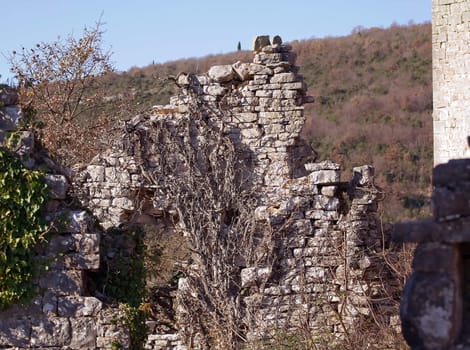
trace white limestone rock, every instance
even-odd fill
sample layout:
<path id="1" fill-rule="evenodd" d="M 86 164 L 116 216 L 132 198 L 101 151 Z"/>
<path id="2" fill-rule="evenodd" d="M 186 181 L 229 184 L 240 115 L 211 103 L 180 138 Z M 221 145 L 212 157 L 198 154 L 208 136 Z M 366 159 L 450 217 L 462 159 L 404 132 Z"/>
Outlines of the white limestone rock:
<path id="1" fill-rule="evenodd" d="M 261 268 L 257 267 L 251 267 L 249 268 L 245 268 L 241 270 L 241 282 L 242 288 L 258 285 L 268 280 L 271 275 L 272 271 L 271 267 L 265 267 Z"/>
<path id="2" fill-rule="evenodd" d="M 232 63 L 232 67 L 237 76 L 241 81 L 245 81 L 250 79 L 251 74 L 250 73 L 250 64 L 248 63 L 242 63 L 239 61 L 233 64 Z"/>
<path id="3" fill-rule="evenodd" d="M 255 52 L 259 51 L 263 49 L 263 47 L 271 45 L 271 43 L 270 39 L 268 35 L 262 35 L 254 38 L 252 44 L 252 51 L 256 51 Z"/>
<path id="4" fill-rule="evenodd" d="M 58 312 L 59 316 L 64 317 L 87 317 L 96 316 L 101 310 L 103 306 L 101 301 L 95 297 L 75 296 L 67 296 L 63 297 L 58 297 Z"/>
<path id="5" fill-rule="evenodd" d="M 234 73 L 234 72 L 231 65 L 218 65 L 210 68 L 208 72 L 209 77 L 215 81 L 220 83 L 227 82 L 233 79 Z"/>
<path id="6" fill-rule="evenodd" d="M 273 75 L 271 78 L 270 82 L 273 83 L 289 83 L 297 81 L 297 77 L 294 73 L 290 72 L 286 72 L 288 73 L 282 73 Z"/>
<path id="7" fill-rule="evenodd" d="M 213 85 L 205 86 L 203 90 L 203 91 L 208 94 L 212 96 L 220 96 L 224 95 L 227 91 L 227 88 L 224 87 L 219 85 L 220 84 L 211 84 Z"/>
<path id="8" fill-rule="evenodd" d="M 340 172 L 337 170 L 317 170 L 319 171 L 314 171 L 308 175 L 310 181 L 312 185 L 333 185 L 339 183 L 340 179 Z"/>

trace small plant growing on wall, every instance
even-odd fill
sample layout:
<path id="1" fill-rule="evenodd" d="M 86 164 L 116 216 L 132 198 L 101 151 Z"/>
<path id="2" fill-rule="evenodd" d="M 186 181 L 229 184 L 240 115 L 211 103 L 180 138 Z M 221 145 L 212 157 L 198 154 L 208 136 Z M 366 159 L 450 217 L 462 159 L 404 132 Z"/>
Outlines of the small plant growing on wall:
<path id="1" fill-rule="evenodd" d="M 24 168 L 20 161 L 6 148 L 0 147 L 0 274 L 0 309 L 8 308 L 12 303 L 27 301 L 34 291 L 32 280 L 38 270 L 33 255 L 32 248 L 41 238 L 46 231 L 46 226 L 41 217 L 42 208 L 46 200 L 47 187 L 42 174 L 38 171 L 32 171 Z"/>

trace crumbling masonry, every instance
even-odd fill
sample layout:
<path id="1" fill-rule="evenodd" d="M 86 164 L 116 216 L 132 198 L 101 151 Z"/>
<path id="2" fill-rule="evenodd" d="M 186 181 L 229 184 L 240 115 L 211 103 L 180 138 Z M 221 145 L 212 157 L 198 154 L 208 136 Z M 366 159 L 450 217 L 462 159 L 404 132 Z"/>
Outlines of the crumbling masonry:
<path id="1" fill-rule="evenodd" d="M 80 189 L 82 205 L 89 209 L 105 229 L 132 223 L 161 224 L 172 230 L 165 218 L 172 200 L 161 195 L 152 177 L 159 169 L 159 156 L 152 137 L 157 127 L 181 124 L 197 115 L 214 127 L 234 145 L 236 152 L 250 171 L 249 183 L 256 192 L 253 219 L 257 227 L 264 228 L 257 235 L 269 248 L 270 259 L 259 259 L 254 263 L 242 259 L 233 266 L 237 288 L 243 334 L 239 338 L 245 341 L 269 340 L 282 331 L 294 333 L 306 328 L 313 334 L 331 334 L 339 336 L 362 319 L 370 317 L 381 307 L 392 310 L 393 299 L 384 296 L 383 279 L 387 277 L 386 268 L 378 256 L 383 244 L 382 232 L 377 227 L 376 209 L 380 192 L 373 184 L 374 169 L 369 166 L 355 167 L 351 181 L 342 181 L 339 165 L 329 161 L 314 163 L 315 155 L 298 137 L 304 123 L 303 103 L 312 102 L 295 64 L 295 55 L 281 39 L 262 36 L 254 41 L 254 62 L 212 67 L 205 75 L 181 74 L 175 79 L 180 89 L 167 106 L 155 106 L 149 113 L 135 117 L 126 124 L 121 143 L 80 169 L 74 180 L 75 188 Z M 44 250 L 55 256 L 62 251 L 64 258 L 38 283 L 45 291 L 27 309 L 15 307 L 0 315 L 0 347 L 32 348 L 37 346 L 73 349 L 91 349 L 110 348 L 113 337 L 126 339 L 126 332 L 112 327 L 107 316 L 118 311 L 105 305 L 95 296 L 86 296 L 82 275 L 96 268 L 99 233 L 87 213 L 71 211 L 68 228 L 63 228 Z M 146 349 L 184 349 L 183 343 L 196 347 L 201 343 L 200 337 L 187 322 L 185 305 L 177 305 L 177 334 L 149 334 Z M 50 204 L 51 215 L 59 215 L 64 192 Z M 191 280 L 189 274 L 179 281 L 179 294 L 184 292 Z M 66 178 L 55 175 L 54 181 L 65 186 Z M 194 257 L 192 269 L 198 271 L 198 258 Z M 386 319 L 393 315 L 393 311 L 380 312 Z M 146 151 L 144 160 L 141 151 L 144 147 Z"/>

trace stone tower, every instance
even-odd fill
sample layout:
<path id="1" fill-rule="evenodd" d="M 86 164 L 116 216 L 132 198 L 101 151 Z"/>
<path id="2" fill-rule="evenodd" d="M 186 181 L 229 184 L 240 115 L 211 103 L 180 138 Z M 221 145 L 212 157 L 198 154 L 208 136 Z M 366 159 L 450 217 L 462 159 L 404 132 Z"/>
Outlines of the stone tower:
<path id="1" fill-rule="evenodd" d="M 466 138 L 470 136 L 470 0 L 432 0 L 432 7 L 433 79 L 433 100 L 434 110 L 433 114 L 434 136 L 434 165 L 444 163 L 451 159 L 470 157 L 470 149 Z"/>

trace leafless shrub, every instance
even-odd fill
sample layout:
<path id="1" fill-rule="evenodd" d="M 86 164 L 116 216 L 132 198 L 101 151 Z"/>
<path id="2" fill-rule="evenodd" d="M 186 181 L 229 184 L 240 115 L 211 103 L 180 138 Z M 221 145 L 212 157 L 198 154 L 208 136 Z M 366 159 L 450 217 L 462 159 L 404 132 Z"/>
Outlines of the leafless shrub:
<path id="1" fill-rule="evenodd" d="M 130 135 L 133 155 L 141 162 L 144 174 L 157 190 L 156 198 L 169 200 L 168 211 L 173 218 L 175 227 L 183 232 L 187 239 L 188 248 L 192 254 L 190 262 L 183 267 L 185 278 L 180 286 L 179 306 L 184 310 L 180 314 L 183 318 L 180 329 L 190 347 L 205 346 L 212 348 L 235 349 L 238 343 L 244 340 L 243 311 L 240 298 L 240 267 L 254 264 L 254 239 L 255 225 L 253 216 L 256 200 L 246 170 L 246 165 L 240 152 L 236 151 L 233 143 L 223 132 L 222 125 L 215 125 L 220 116 L 193 96 L 189 113 L 176 121 L 169 115 L 153 122 L 153 128 L 136 128 Z"/>
<path id="2" fill-rule="evenodd" d="M 30 126 L 36 127 L 46 148 L 59 158 L 64 163 L 70 164 L 78 160 L 88 160 L 100 147 L 101 135 L 105 134 L 102 129 L 110 124 L 110 119 L 106 112 L 106 90 L 104 85 L 105 81 L 101 78 L 113 70 L 110 60 L 111 52 L 102 49 L 102 22 L 98 21 L 93 28 L 84 28 L 83 35 L 78 39 L 70 35 L 64 39 L 59 38 L 55 41 L 50 43 L 41 42 L 33 48 L 22 48 L 20 52 L 13 51 L 9 58 L 9 63 L 18 83 L 20 95 L 20 102 L 29 119 Z"/>

